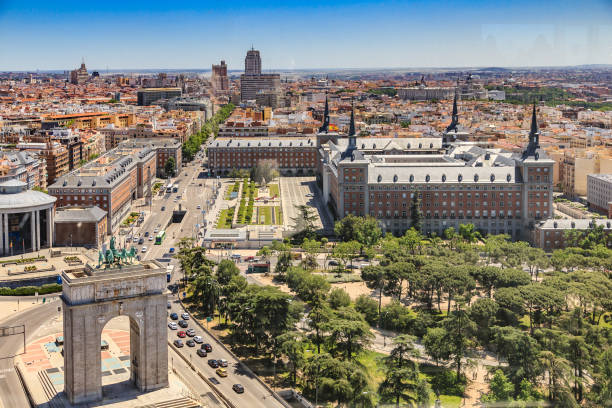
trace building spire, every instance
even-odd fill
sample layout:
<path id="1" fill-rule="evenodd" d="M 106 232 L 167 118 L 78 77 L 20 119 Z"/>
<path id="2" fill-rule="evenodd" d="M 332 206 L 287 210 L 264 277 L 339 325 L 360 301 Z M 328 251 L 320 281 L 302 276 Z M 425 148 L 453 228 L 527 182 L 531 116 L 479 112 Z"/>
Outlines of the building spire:
<path id="1" fill-rule="evenodd" d="M 531 155 L 535 155 L 536 151 L 539 147 L 539 136 L 540 134 L 537 122 L 536 105 L 535 100 L 533 104 L 531 123 L 531 127 L 529 135 L 529 139 L 528 144 L 523 154 L 523 157 L 527 157 Z"/>
<path id="2" fill-rule="evenodd" d="M 329 129 L 329 111 L 328 98 L 326 93 L 325 105 L 323 123 L 321 127 L 319 128 L 319 132 L 323 132 L 327 133 Z"/>
<path id="3" fill-rule="evenodd" d="M 453 103 L 452 113 L 452 117 L 451 122 L 448 127 L 447 126 L 446 133 L 447 133 L 453 130 L 457 133 L 457 127 L 459 118 L 458 117 L 458 110 L 457 103 L 458 95 L 457 88 L 455 91 Z"/>
<path id="4" fill-rule="evenodd" d="M 533 106 L 531 124 L 530 138 L 535 135 L 540 133 L 539 132 L 537 121 L 536 110 L 536 105 L 534 101 Z"/>
<path id="5" fill-rule="evenodd" d="M 349 129 L 348 136 L 350 137 L 354 137 L 356 133 L 355 127 L 354 110 L 354 105 L 352 102 L 351 111 L 351 115 Z"/>

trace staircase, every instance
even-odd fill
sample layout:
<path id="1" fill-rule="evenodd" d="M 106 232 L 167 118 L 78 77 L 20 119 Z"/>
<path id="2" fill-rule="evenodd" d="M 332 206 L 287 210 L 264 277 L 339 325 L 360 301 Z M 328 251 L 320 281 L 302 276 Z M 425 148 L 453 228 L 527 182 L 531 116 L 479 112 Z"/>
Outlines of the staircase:
<path id="1" fill-rule="evenodd" d="M 149 404 L 138 408 L 201 408 L 202 406 L 198 403 L 189 398 L 185 397 L 162 402 Z"/>
<path id="2" fill-rule="evenodd" d="M 47 406 L 50 408 L 65 408 L 64 400 L 60 393 L 58 393 L 47 374 L 45 371 L 39 371 L 38 375 L 43 391 L 48 401 Z"/>

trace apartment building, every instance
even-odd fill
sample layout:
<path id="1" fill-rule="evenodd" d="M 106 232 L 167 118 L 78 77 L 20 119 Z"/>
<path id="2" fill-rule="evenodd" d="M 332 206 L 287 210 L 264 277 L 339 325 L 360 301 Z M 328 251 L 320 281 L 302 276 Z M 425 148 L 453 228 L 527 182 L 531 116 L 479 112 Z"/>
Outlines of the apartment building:
<path id="1" fill-rule="evenodd" d="M 162 99 L 171 99 L 177 97 L 181 97 L 182 93 L 181 88 L 144 88 L 137 91 L 137 102 L 138 106 L 147 106 L 151 105 L 155 102 Z"/>
<path id="2" fill-rule="evenodd" d="M 0 183 L 11 180 L 17 180 L 26 183 L 27 190 L 36 187 L 46 190 L 47 186 L 46 163 L 44 158 L 35 153 L 16 151 L 0 151 Z"/>
<path id="3" fill-rule="evenodd" d="M 576 150 L 572 149 L 565 152 L 560 168 L 561 182 L 564 192 L 571 197 L 587 195 L 587 177 L 589 174 L 612 173 L 612 157 L 608 155 L 605 151 L 601 152 L 594 150 Z"/>
<path id="4" fill-rule="evenodd" d="M 595 210 L 607 213 L 609 218 L 612 218 L 612 174 L 589 174 L 587 177 L 587 200 L 589 204 L 589 207 Z"/>
<path id="5" fill-rule="evenodd" d="M 116 231 L 121 221 L 130 210 L 132 201 L 150 194 L 151 184 L 156 172 L 156 151 L 148 147 L 120 147 L 109 151 L 96 159 L 60 178 L 48 188 L 49 194 L 57 198 L 57 207 L 70 207 L 74 206 L 85 207 L 97 206 L 107 212 L 107 233 L 112 234 Z"/>
<path id="6" fill-rule="evenodd" d="M 552 251 L 556 249 L 561 249 L 566 247 L 565 236 L 568 231 L 579 231 L 583 232 L 595 227 L 601 226 L 606 234 L 612 233 L 612 220 L 608 219 L 549 219 L 536 224 L 532 236 L 532 241 L 533 245 L 546 251 Z"/>
<path id="7" fill-rule="evenodd" d="M 80 113 L 57 115 L 43 115 L 41 125 L 42 129 L 51 129 L 61 127 L 72 127 L 82 129 L 95 129 L 111 125 L 119 127 L 127 127 L 135 124 L 135 114 L 131 113 L 118 113 L 96 112 Z"/>
<path id="8" fill-rule="evenodd" d="M 16 149 L 36 153 L 45 159 L 47 179 L 46 185 L 50 185 L 54 183 L 56 179 L 67 173 L 69 170 L 69 158 L 68 149 L 60 143 L 56 141 L 50 141 L 46 142 L 25 142 L 16 144 Z"/>

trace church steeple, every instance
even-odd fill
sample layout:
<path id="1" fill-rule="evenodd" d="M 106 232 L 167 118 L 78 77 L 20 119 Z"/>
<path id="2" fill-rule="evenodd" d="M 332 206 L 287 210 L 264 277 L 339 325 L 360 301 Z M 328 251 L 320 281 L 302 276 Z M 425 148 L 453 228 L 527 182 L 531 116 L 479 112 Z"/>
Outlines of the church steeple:
<path id="1" fill-rule="evenodd" d="M 452 116 L 451 122 L 448 127 L 447 126 L 446 133 L 447 133 L 453 130 L 457 133 L 457 127 L 459 118 L 458 117 L 458 111 L 457 102 L 458 94 L 456 89 L 455 91 L 454 99 L 453 103 Z"/>
<path id="2" fill-rule="evenodd" d="M 342 154 L 341 158 L 353 157 L 354 152 L 357 148 L 356 133 L 354 115 L 354 107 L 352 103 L 351 116 L 348 135 L 348 145 L 346 149 Z"/>
<path id="3" fill-rule="evenodd" d="M 539 147 L 539 138 L 540 134 L 537 122 L 536 105 L 534 101 L 532 112 L 531 125 L 528 144 L 523 154 L 523 157 L 528 157 L 526 156 L 534 155 Z"/>
<path id="4" fill-rule="evenodd" d="M 323 132 L 327 133 L 329 129 L 329 111 L 328 98 L 326 93 L 325 105 L 323 123 L 321 127 L 319 128 L 319 132 Z"/>
<path id="5" fill-rule="evenodd" d="M 349 128 L 348 137 L 350 138 L 355 136 L 356 132 L 355 127 L 354 110 L 354 106 L 352 105 L 351 115 Z"/>

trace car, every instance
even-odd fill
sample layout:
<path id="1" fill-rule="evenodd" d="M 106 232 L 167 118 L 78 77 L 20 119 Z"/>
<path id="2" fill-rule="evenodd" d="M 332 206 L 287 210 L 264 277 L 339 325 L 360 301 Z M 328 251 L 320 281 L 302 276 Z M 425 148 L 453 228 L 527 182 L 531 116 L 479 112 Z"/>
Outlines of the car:
<path id="1" fill-rule="evenodd" d="M 328 263 L 329 266 L 337 266 L 339 265 L 338 261 L 332 260 L 331 259 Z"/>
<path id="2" fill-rule="evenodd" d="M 203 340 L 201 336 L 194 336 L 193 339 L 196 343 L 201 344 L 203 343 Z"/>
<path id="3" fill-rule="evenodd" d="M 208 353 L 212 352 L 212 347 L 209 343 L 206 343 L 202 344 L 201 348 L 205 349 Z"/>
<path id="4" fill-rule="evenodd" d="M 181 318 L 185 320 L 189 320 L 190 318 L 189 314 L 185 312 L 184 311 L 181 315 Z"/>
<path id="5" fill-rule="evenodd" d="M 219 359 L 218 362 L 221 367 L 228 367 L 228 361 L 224 359 Z"/>
<path id="6" fill-rule="evenodd" d="M 139 238 L 135 236 L 134 238 L 133 236 L 133 243 L 138 243 Z"/>
<path id="7" fill-rule="evenodd" d="M 178 323 L 179 326 L 183 328 L 187 328 L 188 326 L 188 322 L 184 320 L 179 320 Z"/>
<path id="8" fill-rule="evenodd" d="M 186 336 L 186 332 L 184 331 L 179 331 L 178 333 L 177 331 L 177 336 L 181 338 L 185 338 Z"/>
<path id="9" fill-rule="evenodd" d="M 201 209 L 201 205 L 197 205 L 196 209 L 197 207 L 197 209 Z"/>
<path id="10" fill-rule="evenodd" d="M 150 234 L 147 230 L 144 234 L 144 237 L 148 237 Z"/>
<path id="11" fill-rule="evenodd" d="M 139 238 L 138 243 L 138 244 L 142 245 L 144 243 L 144 239 L 143 237 Z"/>
<path id="12" fill-rule="evenodd" d="M 201 349 L 197 349 L 196 354 L 200 357 L 207 357 L 207 355 L 206 351 Z"/>
<path id="13" fill-rule="evenodd" d="M 241 394 L 239 393 L 244 393 L 244 387 L 240 384 L 233 384 L 232 388 L 236 393 Z"/>
<path id="14" fill-rule="evenodd" d="M 172 322 L 170 322 L 169 321 L 168 326 L 171 330 L 177 330 L 178 327 L 176 323 Z"/>
<path id="15" fill-rule="evenodd" d="M 173 247 L 172 246 L 169 250 L 169 253 L 174 253 L 175 252 L 175 248 Z"/>
<path id="16" fill-rule="evenodd" d="M 153 241 L 154 238 L 151 234 L 148 238 L 148 241 Z"/>
<path id="17" fill-rule="evenodd" d="M 145 246 L 143 246 L 141 251 L 142 253 L 146 253 L 147 251 L 147 247 Z"/>
<path id="18" fill-rule="evenodd" d="M 212 383 L 216 385 L 219 385 L 220 383 L 217 378 L 213 377 L 211 377 L 210 376 L 209 381 Z"/>
<path id="19" fill-rule="evenodd" d="M 157 228 L 154 229 L 154 234 L 157 234 L 159 231 L 159 229 Z"/>
<path id="20" fill-rule="evenodd" d="M 192 328 L 191 328 L 186 331 L 187 336 L 192 337 L 194 337 L 196 333 L 194 329 Z"/>
<path id="21" fill-rule="evenodd" d="M 170 314 L 170 318 L 173 320 L 178 320 L 179 317 L 177 313 L 175 312 L 174 312 Z"/>
<path id="22" fill-rule="evenodd" d="M 304 196 L 309 197 L 314 197 L 314 194 L 312 193 L 308 193 Z"/>
<path id="23" fill-rule="evenodd" d="M 216 371 L 217 375 L 219 375 L 221 377 L 227 377 L 228 375 L 227 370 L 224 368 L 217 368 Z"/>
<path id="24" fill-rule="evenodd" d="M 193 340 L 189 339 L 189 341 L 188 339 L 186 343 L 187 345 L 187 346 L 191 347 L 195 347 L 196 343 Z"/>
<path id="25" fill-rule="evenodd" d="M 217 360 L 213 359 L 209 359 L 208 361 L 208 365 L 213 368 L 218 368 L 219 366 Z"/>
<path id="26" fill-rule="evenodd" d="M 162 206 L 161 209 L 161 211 L 165 211 L 165 206 Z"/>
<path id="27" fill-rule="evenodd" d="M 182 340 L 178 339 L 177 338 L 174 342 L 174 345 L 178 348 L 182 348 L 184 345 Z"/>
<path id="28" fill-rule="evenodd" d="M 361 268 L 357 265 L 350 265 L 350 264 L 345 267 L 348 269 L 358 269 Z"/>
<path id="29" fill-rule="evenodd" d="M 167 309 L 171 309 L 171 302 L 167 302 Z"/>

